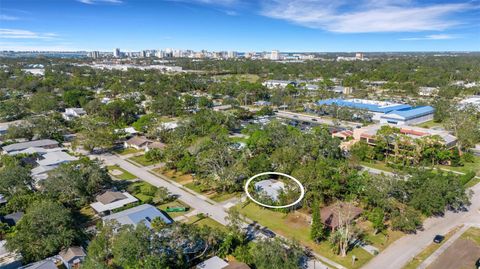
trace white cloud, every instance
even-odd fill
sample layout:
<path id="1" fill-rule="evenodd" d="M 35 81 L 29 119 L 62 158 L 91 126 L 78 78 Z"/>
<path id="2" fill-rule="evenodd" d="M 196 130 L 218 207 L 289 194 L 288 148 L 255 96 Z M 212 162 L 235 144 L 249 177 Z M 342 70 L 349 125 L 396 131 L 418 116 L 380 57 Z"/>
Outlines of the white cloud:
<path id="1" fill-rule="evenodd" d="M 398 32 L 410 32 L 440 30 L 444 30 L 453 26 L 460 24 L 460 22 L 448 18 L 452 13 L 463 12 L 476 7 L 471 4 L 465 3 L 418 5 L 409 0 L 402 0 L 398 1 L 390 0 L 361 0 L 357 1 L 347 0 L 339 0 L 335 1 L 323 0 L 265 0 L 261 14 L 268 17 L 290 21 L 290 22 L 311 28 L 322 29 L 333 32 L 344 33 Z"/>
<path id="2" fill-rule="evenodd" d="M 168 0 L 166 1 L 175 2 L 193 3 L 196 4 L 213 5 L 220 6 L 233 6 L 239 3 L 239 1 L 237 0 Z"/>
<path id="3" fill-rule="evenodd" d="M 3 14 L 0 14 L 0 20 L 11 21 L 20 19 L 17 17 Z"/>
<path id="4" fill-rule="evenodd" d="M 124 2 L 121 0 L 76 0 L 79 2 L 86 4 L 92 4 L 103 3 L 120 4 Z"/>
<path id="5" fill-rule="evenodd" d="M 421 37 L 402 38 L 398 40 L 406 41 L 425 40 L 439 40 L 456 39 L 460 37 L 452 35 L 444 34 L 434 34 Z"/>
<path id="6" fill-rule="evenodd" d="M 27 42 L 0 42 L 0 52 L 1 50 L 24 51 L 79 51 L 82 50 L 71 46 L 72 44 L 68 43 L 50 44 L 33 43 Z"/>
<path id="7" fill-rule="evenodd" d="M 5 39 L 52 39 L 58 36 L 57 34 L 53 33 L 40 33 L 27 30 L 19 29 L 0 29 L 0 38 Z"/>

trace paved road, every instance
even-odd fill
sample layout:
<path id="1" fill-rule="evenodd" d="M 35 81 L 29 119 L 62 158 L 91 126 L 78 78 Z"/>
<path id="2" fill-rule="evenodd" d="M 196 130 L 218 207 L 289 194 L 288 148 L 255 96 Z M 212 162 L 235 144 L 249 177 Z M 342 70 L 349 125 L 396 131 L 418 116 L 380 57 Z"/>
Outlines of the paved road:
<path id="1" fill-rule="evenodd" d="M 334 121 L 320 116 L 310 115 L 305 114 L 301 113 L 297 113 L 286 111 L 279 111 L 275 113 L 277 117 L 287 118 L 288 119 L 297 120 L 305 122 L 309 122 L 315 124 L 325 124 L 330 126 L 334 126 L 336 125 Z M 356 128 L 356 126 L 360 126 L 363 124 L 359 123 L 343 121 L 338 120 L 337 122 L 339 126 L 347 128 Z"/>
<path id="2" fill-rule="evenodd" d="M 208 202 L 207 201 L 208 199 L 199 195 L 195 195 L 186 191 L 175 184 L 172 183 L 165 178 L 152 174 L 142 167 L 138 167 L 119 157 L 114 155 L 102 154 L 104 155 L 94 155 L 90 157 L 99 159 L 110 164 L 115 164 L 131 173 L 140 179 L 158 187 L 164 187 L 174 194 L 179 195 L 178 199 L 185 203 L 194 207 L 197 211 L 205 214 L 223 225 L 227 224 L 225 218 L 228 214 L 224 210 L 222 206 Z"/>
<path id="3" fill-rule="evenodd" d="M 407 264 L 411 259 L 417 255 L 426 247 L 431 243 L 436 234 L 444 234 L 456 227 L 463 224 L 474 223 L 480 223 L 480 184 L 478 184 L 472 188 L 474 194 L 471 200 L 472 203 L 468 212 L 455 213 L 450 211 L 446 213 L 444 217 L 430 218 L 424 222 L 424 230 L 412 235 L 408 235 L 401 238 L 393 243 L 362 268 L 367 269 L 394 269 L 401 268 Z"/>
<path id="4" fill-rule="evenodd" d="M 101 155 L 89 155 L 89 157 L 94 159 L 96 158 L 101 160 L 110 165 L 117 165 L 140 179 L 158 187 L 164 187 L 174 194 L 179 195 L 178 199 L 193 207 L 197 211 L 203 213 L 211 218 L 224 225 L 228 224 L 225 218 L 228 214 L 226 213 L 223 205 L 215 202 L 199 194 L 193 194 L 182 189 L 180 184 L 172 182 L 166 178 L 159 175 L 155 175 L 147 171 L 147 168 L 136 166 L 129 162 L 115 155 L 107 154 L 103 154 Z M 323 261 L 340 269 L 344 269 L 344 267 L 318 254 L 314 253 L 315 257 L 319 260 L 316 261 L 316 266 L 320 266 L 322 260 Z M 256 237 L 262 234 L 257 233 Z M 253 221 L 249 220 L 247 221 L 251 223 Z M 319 269 L 323 267 L 315 267 Z"/>

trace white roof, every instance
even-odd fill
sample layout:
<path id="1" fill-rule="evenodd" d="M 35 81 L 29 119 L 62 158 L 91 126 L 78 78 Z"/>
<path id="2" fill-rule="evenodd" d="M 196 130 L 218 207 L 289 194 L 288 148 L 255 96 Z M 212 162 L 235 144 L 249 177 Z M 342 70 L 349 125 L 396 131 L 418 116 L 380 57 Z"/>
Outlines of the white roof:
<path id="1" fill-rule="evenodd" d="M 106 216 L 102 218 L 104 222 L 112 220 L 116 220 L 119 224 L 124 225 L 134 225 L 134 226 L 143 221 L 147 227 L 151 228 L 151 221 L 157 217 L 161 218 L 163 222 L 169 224 L 173 222 L 163 214 L 163 213 L 153 206 L 149 204 L 143 204 L 111 215 Z"/>
<path id="2" fill-rule="evenodd" d="M 197 269 L 222 269 L 229 265 L 229 264 L 222 259 L 217 256 L 213 256 L 213 257 L 209 259 L 204 261 L 196 266 Z"/>
<path id="3" fill-rule="evenodd" d="M 270 179 L 266 179 L 268 180 L 263 180 L 255 183 L 255 187 L 257 191 L 266 192 L 264 193 L 273 199 L 273 200 L 277 200 L 280 192 L 282 190 L 285 188 L 285 184 L 283 182 L 276 180 Z"/>
<path id="4" fill-rule="evenodd" d="M 123 192 L 122 194 L 127 198 L 117 201 L 108 204 L 104 204 L 100 202 L 96 202 L 89 205 L 95 210 L 95 211 L 99 213 L 115 209 L 120 208 L 127 204 L 136 202 L 139 200 L 127 192 Z"/>
<path id="5" fill-rule="evenodd" d="M 49 166 L 45 165 L 41 165 L 36 167 L 31 170 L 31 175 L 33 176 L 37 176 L 41 174 L 43 174 L 49 171 L 53 170 L 59 166 L 55 165 L 51 165 Z"/>
<path id="6" fill-rule="evenodd" d="M 178 127 L 178 123 L 176 122 L 164 122 L 160 124 L 160 128 L 162 129 L 169 130 L 174 129 Z"/>
<path id="7" fill-rule="evenodd" d="M 9 155 L 26 154 L 38 154 L 42 155 L 51 152 L 62 151 L 63 149 L 59 147 L 54 148 L 50 149 L 46 149 L 39 147 L 32 147 L 19 151 L 14 151 L 9 153 Z"/>
<path id="8" fill-rule="evenodd" d="M 55 165 L 67 162 L 78 160 L 78 158 L 70 155 L 62 151 L 57 151 L 53 152 L 50 152 L 42 156 L 45 158 L 36 162 L 41 166 L 48 166 Z"/>

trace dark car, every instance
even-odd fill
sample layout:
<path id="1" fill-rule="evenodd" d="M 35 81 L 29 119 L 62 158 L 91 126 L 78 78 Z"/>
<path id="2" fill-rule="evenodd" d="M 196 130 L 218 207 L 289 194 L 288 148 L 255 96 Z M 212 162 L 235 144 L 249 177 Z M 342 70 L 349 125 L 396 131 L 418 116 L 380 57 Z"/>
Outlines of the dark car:
<path id="1" fill-rule="evenodd" d="M 269 238 L 273 238 L 277 235 L 274 232 L 266 228 L 263 228 L 261 231 L 261 233 L 268 237 Z"/>
<path id="2" fill-rule="evenodd" d="M 475 265 L 477 269 L 480 269 L 480 258 L 476 261 Z"/>
<path id="3" fill-rule="evenodd" d="M 445 238 L 443 235 L 436 235 L 433 240 L 433 242 L 437 243 L 437 244 L 442 242 Z"/>

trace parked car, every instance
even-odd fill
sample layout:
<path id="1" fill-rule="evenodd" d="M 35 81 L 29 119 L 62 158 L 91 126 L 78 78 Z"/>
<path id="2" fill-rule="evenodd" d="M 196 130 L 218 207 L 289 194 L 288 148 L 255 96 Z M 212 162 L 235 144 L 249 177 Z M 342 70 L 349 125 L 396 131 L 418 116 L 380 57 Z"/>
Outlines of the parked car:
<path id="1" fill-rule="evenodd" d="M 262 229 L 261 232 L 263 234 L 269 238 L 273 238 L 277 235 L 274 232 L 265 227 L 265 228 Z"/>
<path id="2" fill-rule="evenodd" d="M 478 259 L 477 260 L 475 264 L 476 268 L 479 269 L 480 269 L 480 258 Z"/>
<path id="3" fill-rule="evenodd" d="M 433 240 L 433 242 L 437 243 L 438 244 L 442 242 L 445 238 L 443 235 L 436 235 Z"/>

